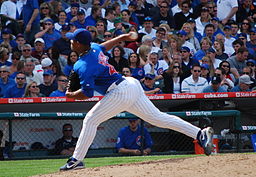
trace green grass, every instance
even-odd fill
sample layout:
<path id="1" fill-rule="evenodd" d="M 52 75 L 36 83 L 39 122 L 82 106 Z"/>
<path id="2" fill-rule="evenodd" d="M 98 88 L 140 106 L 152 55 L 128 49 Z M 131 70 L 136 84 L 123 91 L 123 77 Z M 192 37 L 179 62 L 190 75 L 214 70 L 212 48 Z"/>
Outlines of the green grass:
<path id="1" fill-rule="evenodd" d="M 66 161 L 66 159 L 48 159 L 44 160 L 22 160 L 4 161 L 0 161 L 0 177 L 24 177 L 42 174 L 46 174 L 56 172 L 58 171 L 60 166 L 64 165 Z M 163 159 L 172 158 L 191 157 L 193 155 L 164 155 L 162 156 L 143 156 L 121 157 L 116 157 L 94 158 L 86 158 L 84 162 L 85 162 L 87 168 L 99 167 L 100 166 L 112 165 L 130 163 L 146 161 L 157 160 Z"/>

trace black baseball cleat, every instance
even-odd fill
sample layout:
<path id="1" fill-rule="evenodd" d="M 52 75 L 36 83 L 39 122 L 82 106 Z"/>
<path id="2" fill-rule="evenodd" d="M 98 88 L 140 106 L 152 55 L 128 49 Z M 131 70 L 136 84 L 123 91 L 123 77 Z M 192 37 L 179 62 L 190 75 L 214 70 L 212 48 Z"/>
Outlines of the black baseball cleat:
<path id="1" fill-rule="evenodd" d="M 84 163 L 81 161 L 74 159 L 76 158 L 71 157 L 64 166 L 60 167 L 60 171 L 63 171 L 72 170 L 85 168 Z"/>
<path id="2" fill-rule="evenodd" d="M 198 140 L 199 144 L 204 150 L 205 155 L 207 155 L 207 156 L 211 155 L 211 154 L 213 147 L 213 142 L 212 144 L 214 130 L 213 129 L 212 127 L 207 127 L 200 131 L 199 135 L 198 133 L 198 137 L 197 140 Z"/>

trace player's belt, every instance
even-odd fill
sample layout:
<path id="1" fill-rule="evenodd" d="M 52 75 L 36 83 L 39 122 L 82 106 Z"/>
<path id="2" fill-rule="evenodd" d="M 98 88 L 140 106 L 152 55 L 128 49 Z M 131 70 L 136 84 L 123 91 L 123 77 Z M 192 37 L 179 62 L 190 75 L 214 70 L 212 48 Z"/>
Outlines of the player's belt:
<path id="1" fill-rule="evenodd" d="M 123 77 L 122 77 L 116 81 L 115 82 L 116 85 L 118 85 L 126 79 Z"/>

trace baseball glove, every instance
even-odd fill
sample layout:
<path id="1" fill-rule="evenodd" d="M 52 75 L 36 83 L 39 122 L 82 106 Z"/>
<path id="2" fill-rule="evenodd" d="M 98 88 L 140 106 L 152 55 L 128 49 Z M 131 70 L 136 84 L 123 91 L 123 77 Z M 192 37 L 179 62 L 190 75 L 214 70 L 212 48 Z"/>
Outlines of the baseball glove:
<path id="1" fill-rule="evenodd" d="M 67 90 L 73 92 L 79 90 L 81 88 L 80 81 L 78 74 L 72 70 L 70 73 L 69 78 L 67 79 L 69 79 L 67 87 Z"/>

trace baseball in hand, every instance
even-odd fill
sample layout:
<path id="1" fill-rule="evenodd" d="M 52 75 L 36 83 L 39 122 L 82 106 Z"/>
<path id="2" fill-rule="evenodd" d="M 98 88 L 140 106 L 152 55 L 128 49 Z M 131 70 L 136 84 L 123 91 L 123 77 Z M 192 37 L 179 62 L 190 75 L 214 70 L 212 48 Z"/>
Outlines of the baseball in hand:
<path id="1" fill-rule="evenodd" d="M 138 38 L 138 34 L 135 32 L 130 32 L 130 39 L 135 40 Z"/>

